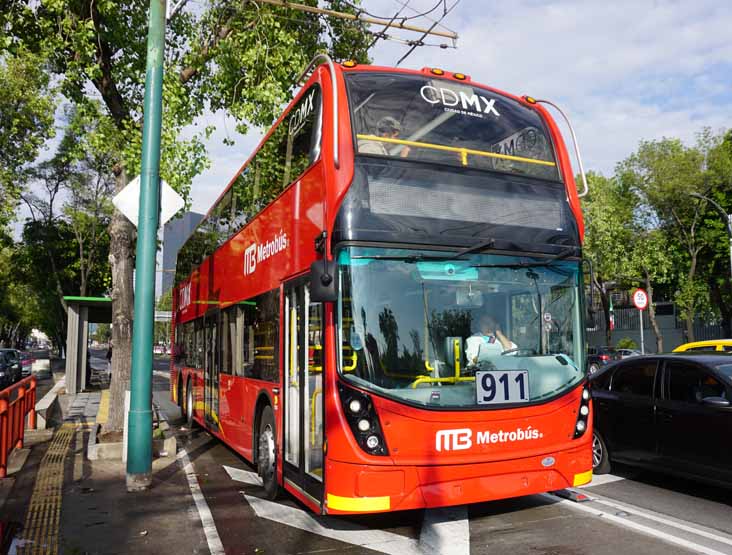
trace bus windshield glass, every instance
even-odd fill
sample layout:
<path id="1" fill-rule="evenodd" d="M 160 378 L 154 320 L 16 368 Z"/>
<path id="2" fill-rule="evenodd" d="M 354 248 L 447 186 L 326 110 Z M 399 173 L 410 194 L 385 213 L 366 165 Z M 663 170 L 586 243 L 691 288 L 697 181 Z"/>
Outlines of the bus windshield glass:
<path id="1" fill-rule="evenodd" d="M 553 148 L 545 126 L 537 112 L 506 96 L 463 82 L 412 75 L 369 73 L 347 73 L 346 80 L 358 154 L 406 158 L 413 160 L 518 174 L 554 180 L 559 179 Z"/>
<path id="2" fill-rule="evenodd" d="M 503 404 L 540 402 L 552 399 L 578 384 L 585 376 L 584 367 L 580 265 L 578 261 L 546 257 L 513 256 L 490 254 L 467 254 L 457 257 L 445 251 L 363 247 L 346 247 L 338 252 L 339 275 L 339 370 L 344 379 L 356 385 L 409 404 L 439 408 L 483 408 L 476 378 L 488 374 L 499 380 L 504 372 L 512 379 L 524 381 L 520 397 L 506 397 Z"/>

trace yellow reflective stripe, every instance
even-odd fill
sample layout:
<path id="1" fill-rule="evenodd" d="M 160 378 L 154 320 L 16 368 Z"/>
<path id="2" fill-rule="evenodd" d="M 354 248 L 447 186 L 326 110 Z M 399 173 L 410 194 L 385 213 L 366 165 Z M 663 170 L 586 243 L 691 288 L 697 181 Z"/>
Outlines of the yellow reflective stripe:
<path id="1" fill-rule="evenodd" d="M 361 134 L 357 134 L 358 139 L 370 140 L 388 143 L 408 146 L 412 146 L 457 153 L 461 155 L 461 161 L 466 164 L 468 154 L 494 158 L 510 160 L 554 167 L 557 165 L 553 162 L 547 161 L 496 153 L 471 149 L 426 143 L 393 138 L 382 137 L 371 135 Z"/>
<path id="2" fill-rule="evenodd" d="M 358 512 L 375 511 L 390 510 L 390 496 L 378 497 L 342 497 L 327 493 L 327 503 L 329 509 Z"/>
<path id="3" fill-rule="evenodd" d="M 586 484 L 591 482 L 593 474 L 592 470 L 577 474 L 575 474 L 573 482 L 573 486 L 578 486 Z"/>

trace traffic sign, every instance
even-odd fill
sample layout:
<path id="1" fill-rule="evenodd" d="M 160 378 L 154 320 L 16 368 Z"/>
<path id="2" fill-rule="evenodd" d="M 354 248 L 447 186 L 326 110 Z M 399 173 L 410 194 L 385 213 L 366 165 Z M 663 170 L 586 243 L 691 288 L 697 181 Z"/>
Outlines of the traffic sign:
<path id="1" fill-rule="evenodd" d="M 646 309 L 648 304 L 648 298 L 647 294 L 644 290 L 639 288 L 634 292 L 633 297 L 633 301 L 636 308 L 641 311 Z"/>
<path id="2" fill-rule="evenodd" d="M 132 222 L 138 228 L 138 223 L 140 196 L 140 178 L 138 175 L 112 199 L 114 206 Z M 185 204 L 183 198 L 164 181 L 160 179 L 160 211 L 159 226 L 163 225 L 179 211 Z"/>

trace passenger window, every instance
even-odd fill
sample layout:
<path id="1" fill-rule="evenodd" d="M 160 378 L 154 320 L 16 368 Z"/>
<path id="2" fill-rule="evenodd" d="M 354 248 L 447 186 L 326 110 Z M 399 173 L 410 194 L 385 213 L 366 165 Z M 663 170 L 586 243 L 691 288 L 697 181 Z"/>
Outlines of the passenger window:
<path id="1" fill-rule="evenodd" d="M 675 362 L 671 362 L 666 365 L 668 382 L 669 400 L 688 403 L 701 403 L 704 398 L 711 397 L 726 397 L 725 387 L 717 379 L 698 368 L 692 365 Z"/>
<path id="2" fill-rule="evenodd" d="M 723 345 L 722 348 L 723 351 L 728 352 L 732 352 L 732 345 Z"/>
<path id="3" fill-rule="evenodd" d="M 645 362 L 637 363 L 623 367 L 616 372 L 612 381 L 612 391 L 619 393 L 628 394 L 650 398 L 652 394 L 656 367 L 656 361 Z"/>
<path id="4" fill-rule="evenodd" d="M 244 321 L 242 343 L 242 352 L 244 375 L 249 377 L 274 382 L 279 382 L 278 346 L 279 330 L 279 289 L 259 296 L 244 303 Z"/>

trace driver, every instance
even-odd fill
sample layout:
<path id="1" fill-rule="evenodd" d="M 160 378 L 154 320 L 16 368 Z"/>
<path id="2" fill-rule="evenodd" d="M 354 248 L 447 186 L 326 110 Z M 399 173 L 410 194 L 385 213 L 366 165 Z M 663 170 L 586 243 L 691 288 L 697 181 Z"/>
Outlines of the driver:
<path id="1" fill-rule="evenodd" d="M 510 340 L 498 327 L 496 320 L 487 313 L 483 313 L 478 320 L 478 331 L 466 340 L 466 355 L 469 365 L 474 365 L 482 361 L 488 360 L 492 357 L 499 355 L 508 350 L 517 349 L 517 345 Z"/>
<path id="2" fill-rule="evenodd" d="M 399 121 L 393 117 L 389 116 L 385 116 L 378 121 L 376 127 L 376 132 L 379 137 L 390 139 L 397 139 L 401 132 L 401 125 Z M 359 153 L 372 154 L 387 156 L 391 155 L 387 143 L 371 139 L 367 140 L 359 140 L 358 145 L 358 149 Z M 398 150 L 399 156 L 403 158 L 408 156 L 410 152 L 410 146 L 405 146 Z"/>

